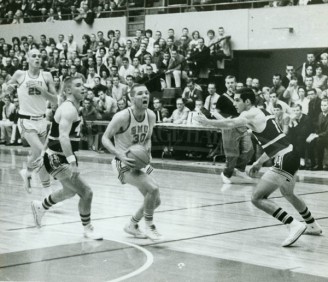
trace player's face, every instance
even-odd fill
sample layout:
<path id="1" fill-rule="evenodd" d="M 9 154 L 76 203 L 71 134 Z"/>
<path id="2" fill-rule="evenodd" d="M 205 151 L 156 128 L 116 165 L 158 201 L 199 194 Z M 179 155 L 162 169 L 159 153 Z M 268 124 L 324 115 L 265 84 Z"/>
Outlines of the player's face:
<path id="1" fill-rule="evenodd" d="M 73 80 L 71 86 L 71 92 L 74 97 L 76 101 L 82 101 L 84 98 L 85 89 L 83 83 L 82 79 L 75 79 L 77 80 Z"/>
<path id="2" fill-rule="evenodd" d="M 134 102 L 134 104 L 137 108 L 146 109 L 148 108 L 149 100 L 149 93 L 148 89 L 144 86 L 140 86 L 135 89 Z"/>
<path id="3" fill-rule="evenodd" d="M 241 99 L 240 94 L 235 94 L 234 97 L 234 106 L 236 109 L 238 113 L 240 113 L 246 110 L 246 106 L 245 102 Z"/>
<path id="4" fill-rule="evenodd" d="M 37 49 L 32 49 L 29 53 L 28 58 L 28 62 L 31 67 L 38 68 L 41 66 L 42 61 L 42 57 L 40 53 Z"/>

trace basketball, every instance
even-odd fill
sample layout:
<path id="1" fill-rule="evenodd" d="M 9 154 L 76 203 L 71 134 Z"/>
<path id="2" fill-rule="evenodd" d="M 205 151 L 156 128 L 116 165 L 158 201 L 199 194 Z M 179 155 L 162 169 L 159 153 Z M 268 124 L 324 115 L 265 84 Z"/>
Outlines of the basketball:
<path id="1" fill-rule="evenodd" d="M 131 158 L 135 160 L 135 169 L 139 170 L 147 166 L 150 162 L 150 157 L 148 152 L 144 146 L 137 144 L 135 144 L 130 147 L 127 154 L 126 153 L 127 157 Z"/>

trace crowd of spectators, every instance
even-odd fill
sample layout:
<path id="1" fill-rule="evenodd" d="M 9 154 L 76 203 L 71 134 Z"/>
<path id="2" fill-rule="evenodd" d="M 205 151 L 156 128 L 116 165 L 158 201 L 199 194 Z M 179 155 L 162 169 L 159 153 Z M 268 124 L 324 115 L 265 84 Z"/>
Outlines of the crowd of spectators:
<path id="1" fill-rule="evenodd" d="M 194 112 L 201 112 L 209 117 L 214 116 L 217 111 L 217 104 L 223 93 L 217 93 L 217 81 L 213 81 L 209 73 L 216 70 L 223 60 L 231 58 L 230 37 L 224 34 L 224 28 L 220 27 L 217 31 L 209 30 L 204 39 L 197 30 L 189 34 L 188 28 L 183 28 L 181 38 L 176 38 L 174 30 L 170 28 L 164 37 L 160 30 L 153 34 L 152 30 L 138 30 L 132 39 L 122 37 L 119 30 L 109 30 L 105 39 L 103 31 L 83 36 L 83 46 L 76 44 L 73 34 L 59 34 L 56 40 L 43 34 L 37 39 L 32 36 L 13 37 L 10 43 L 0 37 L 0 88 L 2 100 L 0 104 L 1 118 L 1 143 L 15 144 L 19 138 L 14 125 L 18 123 L 15 115 L 19 107 L 15 93 L 10 97 L 6 96 L 6 83 L 17 69 L 27 70 L 26 52 L 34 48 L 39 49 L 42 55 L 42 69 L 52 73 L 56 89 L 60 93 L 61 83 L 68 76 L 81 77 L 85 83 L 87 94 L 80 111 L 86 121 L 110 120 L 116 112 L 128 107 L 131 102 L 129 91 L 134 83 L 144 83 L 150 91 L 151 98 L 150 107 L 156 112 L 157 122 L 181 124 L 196 124 L 192 117 Z M 240 81 L 233 77 L 234 84 L 229 86 L 233 91 L 243 87 L 251 87 L 256 95 L 257 107 L 262 107 L 275 116 L 277 123 L 290 138 L 302 155 L 302 165 L 315 169 L 323 169 L 322 156 L 328 141 L 328 124 L 326 110 L 328 91 L 328 53 L 318 54 L 308 53 L 304 64 L 300 62 L 301 70 L 299 75 L 293 65 L 287 64 L 284 75 L 277 73 L 272 75 L 272 85 L 261 85 L 259 79 L 254 77 Z M 89 148 L 94 146 L 99 129 L 97 125 L 85 126 L 85 134 Z M 175 102 L 176 108 L 166 108 L 162 98 L 173 89 L 177 91 L 178 98 Z M 212 150 L 207 154 L 211 157 L 219 145 L 208 141 L 206 145 Z M 299 127 L 300 122 L 305 116 L 308 121 L 306 129 Z M 49 120 L 56 108 L 49 105 Z M 58 97 L 60 102 L 65 98 L 61 93 Z M 12 127 L 13 131 L 7 132 L 7 127 Z M 309 160 L 306 164 L 306 156 Z"/>
<path id="2" fill-rule="evenodd" d="M 95 18 L 106 18 L 114 16 L 119 16 L 123 15 L 119 11 L 126 8 L 127 0 L 47 0 L 0 0 L 0 24 L 18 24 L 32 22 L 51 22 L 63 20 L 72 20 L 81 21 L 83 18 L 88 24 L 92 24 Z"/>
<path id="3" fill-rule="evenodd" d="M 137 0 L 133 1 L 121 0 L 5 0 L 0 0 L 0 24 L 20 24 L 26 22 L 51 22 L 63 20 L 75 20 L 79 22 L 84 19 L 88 24 L 92 24 L 95 18 L 105 18 L 124 15 L 124 11 L 128 4 L 130 8 L 135 7 L 152 7 L 154 4 L 154 0 Z M 222 4 L 221 0 L 192 1 L 188 0 L 183 1 L 179 0 L 162 1 L 162 5 L 167 6 L 178 4 L 182 4 L 186 5 L 185 11 L 202 11 L 202 4 Z M 327 3 L 328 0 L 273 0 L 267 2 L 270 7 L 318 4 Z M 227 0 L 222 2 L 233 2 L 235 4 L 242 1 Z M 262 7 L 267 5 L 263 4 L 257 6 Z"/>

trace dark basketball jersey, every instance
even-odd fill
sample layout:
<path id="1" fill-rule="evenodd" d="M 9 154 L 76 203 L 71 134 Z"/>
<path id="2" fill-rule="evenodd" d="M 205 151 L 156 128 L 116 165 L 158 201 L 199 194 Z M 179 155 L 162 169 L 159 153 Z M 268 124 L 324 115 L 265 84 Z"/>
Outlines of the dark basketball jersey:
<path id="1" fill-rule="evenodd" d="M 285 149 L 290 146 L 290 142 L 288 140 L 286 136 L 282 131 L 278 124 L 276 122 L 274 116 L 273 116 L 265 110 L 261 109 L 264 114 L 265 114 L 266 118 L 266 124 L 265 128 L 262 132 L 258 133 L 253 131 L 253 133 L 259 144 L 264 150 L 266 154 L 270 157 L 274 157 L 277 153 Z"/>
<path id="2" fill-rule="evenodd" d="M 53 151 L 62 153 L 63 152 L 59 139 L 59 125 L 54 119 L 52 122 L 51 130 L 48 138 L 49 140 L 48 144 L 48 148 Z M 80 136 L 80 132 L 81 120 L 80 117 L 77 121 L 73 122 L 69 135 L 71 145 L 73 152 L 77 151 L 79 150 Z"/>

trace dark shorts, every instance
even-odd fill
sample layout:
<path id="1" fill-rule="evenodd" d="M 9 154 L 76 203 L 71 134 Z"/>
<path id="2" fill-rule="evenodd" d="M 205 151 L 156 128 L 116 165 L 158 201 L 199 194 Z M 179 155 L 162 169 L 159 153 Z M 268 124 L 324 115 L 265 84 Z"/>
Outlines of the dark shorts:
<path id="1" fill-rule="evenodd" d="M 299 153 L 295 152 L 296 151 L 292 151 L 284 155 L 276 157 L 274 161 L 274 165 L 269 169 L 265 172 L 261 179 L 273 185 L 276 185 L 282 187 L 291 186 L 289 187 L 294 187 L 296 179 L 295 175 L 299 167 L 300 162 L 300 158 Z"/>
<path id="2" fill-rule="evenodd" d="M 44 158 L 44 165 L 48 173 L 58 180 L 67 178 L 71 176 L 71 169 L 70 165 L 67 161 L 66 157 L 62 155 L 56 154 L 51 154 L 45 153 Z"/>
<path id="3" fill-rule="evenodd" d="M 282 171 L 294 176 L 298 169 L 299 169 L 300 161 L 300 156 L 298 152 L 294 150 L 282 156 L 279 156 L 274 159 L 274 163 L 273 168 L 275 168 Z"/>

